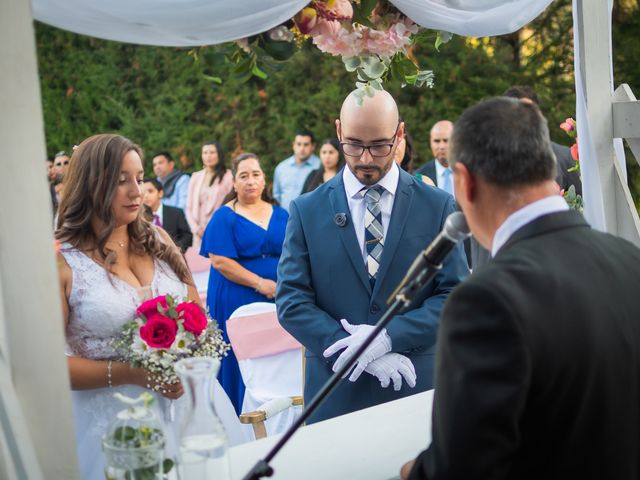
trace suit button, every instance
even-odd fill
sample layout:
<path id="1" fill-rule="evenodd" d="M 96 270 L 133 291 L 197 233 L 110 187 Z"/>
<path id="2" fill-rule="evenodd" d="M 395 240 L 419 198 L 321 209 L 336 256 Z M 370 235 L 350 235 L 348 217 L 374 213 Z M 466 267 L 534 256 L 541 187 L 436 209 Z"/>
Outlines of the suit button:
<path id="1" fill-rule="evenodd" d="M 378 305 L 376 304 L 372 304 L 370 308 L 370 312 L 371 314 L 375 314 L 379 312 L 380 309 Z"/>

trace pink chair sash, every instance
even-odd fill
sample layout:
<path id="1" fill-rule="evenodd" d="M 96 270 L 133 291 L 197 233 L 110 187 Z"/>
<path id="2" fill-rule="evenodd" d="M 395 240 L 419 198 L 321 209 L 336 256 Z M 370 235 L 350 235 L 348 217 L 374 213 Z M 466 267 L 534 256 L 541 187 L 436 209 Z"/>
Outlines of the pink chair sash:
<path id="1" fill-rule="evenodd" d="M 238 317 L 227 320 L 226 325 L 227 333 L 234 352 L 238 360 L 260 357 L 270 355 L 301 348 L 301 344 L 286 331 L 280 324 L 275 311 L 258 314 Z"/>

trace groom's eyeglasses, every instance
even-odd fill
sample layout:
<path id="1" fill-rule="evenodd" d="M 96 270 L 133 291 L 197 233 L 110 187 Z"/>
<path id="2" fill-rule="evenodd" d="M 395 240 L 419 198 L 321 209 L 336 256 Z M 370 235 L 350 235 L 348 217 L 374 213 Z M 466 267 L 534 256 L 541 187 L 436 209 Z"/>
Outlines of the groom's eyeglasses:
<path id="1" fill-rule="evenodd" d="M 357 157 L 361 157 L 367 149 L 372 157 L 384 157 L 390 154 L 393 148 L 395 139 L 399 127 L 399 123 L 392 137 L 391 143 L 381 143 L 367 146 L 355 143 L 341 142 L 343 153 L 348 156 Z"/>

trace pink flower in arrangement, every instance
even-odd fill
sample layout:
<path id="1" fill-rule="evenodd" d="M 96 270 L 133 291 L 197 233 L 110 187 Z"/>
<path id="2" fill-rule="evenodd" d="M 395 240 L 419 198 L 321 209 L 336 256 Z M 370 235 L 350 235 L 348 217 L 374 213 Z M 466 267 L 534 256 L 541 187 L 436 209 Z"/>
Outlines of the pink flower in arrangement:
<path id="1" fill-rule="evenodd" d="M 137 316 L 143 316 L 147 319 L 153 315 L 158 313 L 157 305 L 160 304 L 162 308 L 166 309 L 168 306 L 167 301 L 165 296 L 159 296 L 152 299 L 148 300 L 144 302 L 137 308 L 136 313 Z"/>
<path id="2" fill-rule="evenodd" d="M 576 124 L 574 119 L 570 117 L 566 118 L 565 122 L 564 122 L 560 124 L 560 128 L 564 131 L 568 133 L 570 132 L 574 132 L 576 128 Z"/>
<path id="3" fill-rule="evenodd" d="M 578 144 L 577 142 L 570 148 L 570 152 L 573 159 L 577 162 L 579 161 L 579 153 L 578 148 Z"/>
<path id="4" fill-rule="evenodd" d="M 321 51 L 346 58 L 370 54 L 388 57 L 392 56 L 410 44 L 410 36 L 418 32 L 418 26 L 408 18 L 402 19 L 394 18 L 392 22 L 387 29 L 372 29 L 366 26 L 358 25 L 351 30 L 346 28 L 340 23 L 336 21 L 322 20 L 318 21 L 316 27 L 309 32 L 313 38 L 313 42 Z"/>
<path id="5" fill-rule="evenodd" d="M 171 347 L 176 337 L 178 327 L 175 321 L 156 312 L 147 317 L 147 321 L 140 329 L 140 336 L 149 347 L 167 349 Z"/>
<path id="6" fill-rule="evenodd" d="M 328 20 L 351 21 L 353 16 L 353 8 L 350 0 L 317 0 L 314 4 L 318 14 L 321 17 Z"/>
<path id="7" fill-rule="evenodd" d="M 192 333 L 197 337 L 203 332 L 207 325 L 207 318 L 203 311 L 197 304 L 190 302 L 183 302 L 176 307 L 176 310 L 180 316 L 184 321 L 183 325 L 185 330 Z"/>

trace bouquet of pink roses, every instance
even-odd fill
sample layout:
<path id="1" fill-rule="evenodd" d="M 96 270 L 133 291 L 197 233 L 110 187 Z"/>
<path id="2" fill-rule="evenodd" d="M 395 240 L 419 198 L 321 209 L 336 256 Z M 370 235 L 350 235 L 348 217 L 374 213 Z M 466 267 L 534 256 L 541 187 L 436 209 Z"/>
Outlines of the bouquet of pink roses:
<path id="1" fill-rule="evenodd" d="M 221 331 L 215 321 L 211 319 L 201 307 L 195 303 L 186 300 L 179 303 L 170 295 L 164 295 L 145 301 L 137 308 L 135 318 L 124 325 L 122 330 L 113 342 L 113 346 L 123 360 L 133 367 L 146 369 L 153 377 L 156 391 L 159 384 L 174 383 L 178 381 L 173 366 L 178 360 L 189 357 L 207 357 L 220 358 L 226 354 L 230 347 L 223 339 Z"/>

